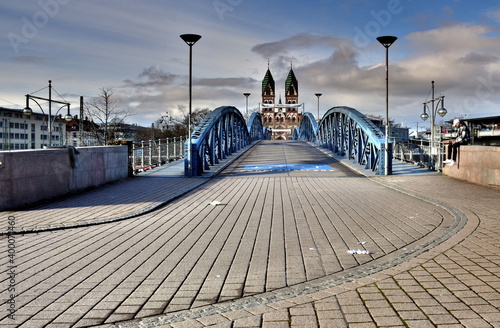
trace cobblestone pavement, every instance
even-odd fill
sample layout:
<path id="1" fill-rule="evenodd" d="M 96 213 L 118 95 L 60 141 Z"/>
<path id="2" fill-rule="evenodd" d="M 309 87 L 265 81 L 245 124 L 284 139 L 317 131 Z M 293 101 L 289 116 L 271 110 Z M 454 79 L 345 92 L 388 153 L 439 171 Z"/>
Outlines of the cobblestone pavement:
<path id="1" fill-rule="evenodd" d="M 17 220 L 15 230 L 21 232 L 37 232 L 54 230 L 66 227 L 88 226 L 88 225 L 115 221 L 139 215 L 161 206 L 164 202 L 173 199 L 206 182 L 207 178 L 199 178 L 187 179 L 182 177 L 160 178 L 147 175 L 143 175 L 114 183 L 89 191 L 66 197 L 19 211 L 1 212 L 5 215 L 14 215 Z M 6 234 L 8 225 L 7 220 L 1 220 L 0 225 L 0 231 Z"/>
<path id="2" fill-rule="evenodd" d="M 438 175 L 398 176 L 368 178 L 358 176 L 303 143 L 269 143 L 259 145 L 243 156 L 222 174 L 163 207 L 131 219 L 102 225 L 15 236 L 15 319 L 8 319 L 9 299 L 9 270 L 1 277 L 2 325 L 12 327 L 274 327 L 500 327 L 499 228 L 500 192 L 496 189 L 473 185 Z M 333 171 L 242 171 L 245 165 L 266 164 L 329 164 Z M 8 266 L 11 259 L 6 254 L 1 261 Z M 1 236 L 0 243 L 10 244 L 6 236 Z M 207 203 L 218 200 L 221 204 L 214 206 Z M 349 254 L 347 250 L 359 250 L 357 254 Z"/>

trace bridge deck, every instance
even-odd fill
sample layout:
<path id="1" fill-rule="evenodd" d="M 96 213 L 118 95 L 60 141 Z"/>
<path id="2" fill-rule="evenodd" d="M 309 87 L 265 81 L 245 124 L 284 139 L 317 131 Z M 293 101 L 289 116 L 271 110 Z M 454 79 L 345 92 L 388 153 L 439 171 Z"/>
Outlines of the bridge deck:
<path id="1" fill-rule="evenodd" d="M 499 286 L 498 235 L 493 213 L 499 213 L 498 191 L 474 186 L 474 191 L 483 201 L 465 208 L 463 183 L 435 175 L 415 178 L 405 176 L 371 179 L 357 174 L 324 154 L 302 142 L 262 142 L 250 150 L 215 178 L 138 178 L 116 185 L 114 196 L 128 209 L 144 206 L 143 193 L 159 201 L 165 190 L 178 195 L 197 185 L 196 189 L 151 212 L 114 223 L 15 236 L 16 250 L 16 308 L 15 321 L 5 317 L 8 312 L 2 311 L 0 324 L 15 327 L 79 327 L 95 325 L 115 326 L 110 323 L 148 317 L 149 325 L 164 323 L 164 327 L 202 327 L 217 323 L 229 327 L 290 326 L 304 327 L 309 323 L 341 327 L 350 324 L 382 321 L 434 324 L 438 322 L 453 323 L 469 319 L 487 326 L 500 319 L 491 309 L 499 306 L 498 291 Z M 78 196 L 27 210 L 3 214 L 13 216 L 18 227 L 31 217 L 43 216 L 61 222 L 75 216 L 84 221 L 99 214 L 87 213 L 95 204 L 102 211 L 120 208 L 116 201 L 106 198 L 111 191 L 103 188 L 103 192 Z M 390 188 L 378 182 L 413 186 L 419 193 L 434 196 L 437 200 L 402 192 L 401 187 Z M 430 256 L 422 253 L 450 237 L 449 245 Z M 446 184 L 457 200 L 435 190 L 434 181 Z M 480 221 L 487 226 L 477 230 L 477 208 L 489 209 Z M 3 275 L 1 300 L 9 298 L 6 289 L 8 277 Z M 468 267 L 459 270 L 459 254 L 467 258 Z M 489 246 L 480 246 L 479 238 L 485 238 Z M 139 325 L 133 321 L 119 326 L 132 327 Z M 467 281 L 472 281 L 477 288 L 467 289 Z M 468 217 L 470 223 L 460 232 Z M 351 254 L 350 250 L 366 254 Z M 467 216 L 456 208 L 460 206 Z"/>

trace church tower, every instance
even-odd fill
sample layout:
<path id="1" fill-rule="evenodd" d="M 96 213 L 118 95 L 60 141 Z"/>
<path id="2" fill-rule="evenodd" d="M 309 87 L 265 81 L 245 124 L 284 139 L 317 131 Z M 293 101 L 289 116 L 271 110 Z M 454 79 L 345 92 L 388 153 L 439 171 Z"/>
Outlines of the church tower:
<path id="1" fill-rule="evenodd" d="M 269 68 L 269 63 L 268 65 L 268 69 L 266 73 L 262 82 L 262 103 L 265 104 L 274 104 L 275 102 L 275 82 Z"/>
<path id="2" fill-rule="evenodd" d="M 293 71 L 292 65 L 291 65 L 289 74 L 288 75 L 285 84 L 285 90 L 286 104 L 297 104 L 298 102 L 298 84 L 297 80 Z"/>
<path id="3" fill-rule="evenodd" d="M 281 93 L 280 92 L 279 103 L 276 102 L 275 82 L 270 71 L 268 62 L 268 68 L 266 73 L 262 82 L 262 92 L 261 115 L 263 125 L 272 131 L 271 136 L 271 140 L 288 140 L 292 137 L 294 129 L 299 126 L 303 115 L 298 110 L 303 106 L 298 103 L 298 83 L 291 65 L 290 71 L 285 82 L 285 104 L 282 103 Z"/>

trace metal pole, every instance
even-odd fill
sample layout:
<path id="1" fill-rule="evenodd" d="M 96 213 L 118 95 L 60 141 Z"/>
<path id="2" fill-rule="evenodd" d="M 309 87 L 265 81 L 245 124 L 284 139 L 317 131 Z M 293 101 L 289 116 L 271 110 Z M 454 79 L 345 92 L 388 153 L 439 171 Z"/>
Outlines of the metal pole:
<path id="1" fill-rule="evenodd" d="M 434 132 L 435 120 L 435 114 L 434 116 L 435 110 L 435 104 L 434 81 L 431 81 L 432 99 L 431 120 L 431 140 L 430 145 L 431 157 L 430 155 L 431 162 L 431 166 L 434 170 L 435 168 L 435 161 L 434 157 L 435 151 L 435 145 L 434 140 L 435 136 Z"/>
<path id="2" fill-rule="evenodd" d="M 317 98 L 317 120 L 319 121 L 320 116 L 319 109 L 319 95 Z"/>
<path id="3" fill-rule="evenodd" d="M 321 93 L 317 93 L 315 94 L 317 97 L 317 119 L 318 123 L 320 119 L 320 114 L 319 99 L 322 94 Z"/>
<path id="4" fill-rule="evenodd" d="M 49 80 L 49 113 L 48 120 L 49 138 L 49 144 L 48 142 L 49 147 L 52 146 L 52 131 L 51 106 L 52 101 L 51 100 L 51 88 L 52 90 L 51 82 L 53 81 Z"/>
<path id="5" fill-rule="evenodd" d="M 153 154 L 154 156 L 153 151 L 154 151 L 153 146 L 153 140 L 149 140 L 149 164 L 152 168 L 153 164 Z"/>
<path id="6" fill-rule="evenodd" d="M 389 149 L 389 116 L 388 112 L 389 102 L 389 64 L 388 60 L 389 52 L 389 48 L 398 38 L 394 36 L 381 36 L 376 39 L 386 48 L 386 111 L 385 134 L 385 161 L 384 165 L 385 171 L 385 175 L 389 175 L 389 154 L 390 156 Z"/>
<path id="7" fill-rule="evenodd" d="M 166 163 L 167 165 L 170 161 L 170 149 L 169 144 L 170 142 L 168 137 L 166 140 Z"/>
<path id="8" fill-rule="evenodd" d="M 389 72 L 388 59 L 389 47 L 386 47 L 386 112 L 385 133 L 385 175 L 389 175 L 389 141 L 388 143 L 389 137 Z"/>
<path id="9" fill-rule="evenodd" d="M 136 145 L 133 141 L 132 144 L 132 169 L 135 174 L 136 168 Z"/>
<path id="10" fill-rule="evenodd" d="M 145 162 L 145 154 L 144 141 L 141 141 L 141 168 L 144 172 Z"/>
<path id="11" fill-rule="evenodd" d="M 80 96 L 80 110 L 79 127 L 79 131 L 80 139 L 79 146 L 83 146 L 83 139 L 84 127 L 83 123 L 84 115 L 84 111 L 83 96 Z"/>
<path id="12" fill-rule="evenodd" d="M 192 104 L 192 45 L 189 45 L 189 99 L 189 118 L 188 127 L 189 132 L 188 134 L 189 138 L 188 145 L 188 175 L 190 178 L 193 174 L 192 173 L 192 161 L 191 150 L 192 146 L 191 133 L 191 126 Z"/>
<path id="13" fill-rule="evenodd" d="M 248 114 L 248 97 L 252 94 L 248 93 L 243 93 L 243 94 L 246 98 L 246 114 L 245 112 L 246 117 L 244 118 L 248 119 L 249 115 Z"/>
<path id="14" fill-rule="evenodd" d="M 200 35 L 192 34 L 184 34 L 179 36 L 188 44 L 189 48 L 189 110 L 188 135 L 189 139 L 188 144 L 188 169 L 187 176 L 192 176 L 192 158 L 191 154 L 192 142 L 191 137 L 192 137 L 191 133 L 192 109 L 192 47 L 201 37 Z"/>

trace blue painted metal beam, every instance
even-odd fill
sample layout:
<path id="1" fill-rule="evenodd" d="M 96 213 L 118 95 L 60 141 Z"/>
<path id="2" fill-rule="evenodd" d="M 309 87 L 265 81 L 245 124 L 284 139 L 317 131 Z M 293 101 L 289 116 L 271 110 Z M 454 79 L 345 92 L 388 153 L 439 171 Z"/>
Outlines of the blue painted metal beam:
<path id="1" fill-rule="evenodd" d="M 250 118 L 247 125 L 242 114 L 237 108 L 229 106 L 224 106 L 217 108 L 210 112 L 192 134 L 191 141 L 191 158 L 192 176 L 200 176 L 212 166 L 248 145 L 257 140 L 261 140 L 266 138 L 266 133 L 261 121 L 260 113 L 253 113 Z M 185 175 L 189 177 L 188 166 L 188 156 L 185 156 Z M 187 152 L 187 146 L 188 140 L 185 147 Z"/>
<path id="2" fill-rule="evenodd" d="M 318 124 L 311 113 L 304 113 L 300 127 L 294 132 L 294 138 L 298 140 L 304 140 L 312 142 L 337 154 L 345 158 L 352 160 L 356 164 L 364 165 L 365 169 L 370 169 L 378 175 L 385 175 L 385 134 L 376 126 L 363 114 L 353 108 L 342 106 L 329 109 Z M 392 156 L 389 156 L 389 172 L 392 172 Z M 389 143 L 390 150 L 392 145 Z"/>

